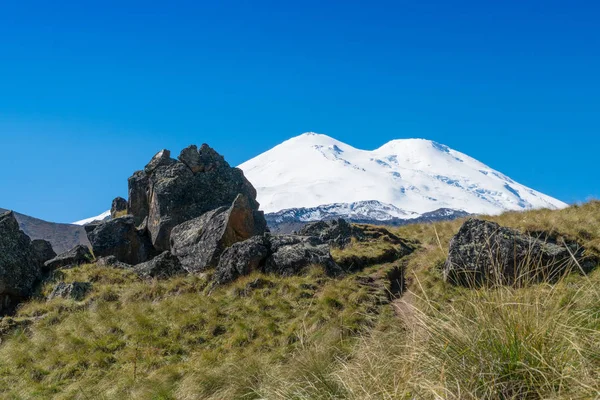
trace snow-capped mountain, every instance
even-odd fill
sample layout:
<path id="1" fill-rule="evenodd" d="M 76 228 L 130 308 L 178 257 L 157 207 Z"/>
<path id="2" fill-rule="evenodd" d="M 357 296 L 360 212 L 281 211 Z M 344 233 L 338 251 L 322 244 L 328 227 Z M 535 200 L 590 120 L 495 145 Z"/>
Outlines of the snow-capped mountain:
<path id="1" fill-rule="evenodd" d="M 93 222 L 106 220 L 110 218 L 110 210 L 109 210 L 97 216 L 74 222 L 72 223 L 75 225 L 85 225 Z"/>
<path id="2" fill-rule="evenodd" d="M 257 190 L 259 203 L 266 213 L 274 213 L 283 210 L 318 207 L 324 205 L 334 205 L 352 212 L 352 203 L 367 205 L 372 200 L 385 205 L 400 218 L 410 219 L 440 209 L 462 210 L 474 214 L 496 214 L 509 210 L 523 210 L 535 208 L 560 208 L 568 206 L 563 202 L 524 186 L 469 156 L 432 141 L 421 139 L 409 139 L 393 140 L 372 151 L 358 149 L 325 135 L 313 133 L 306 133 L 288 140 L 239 166 Z M 322 208 L 313 213 L 324 213 Z"/>

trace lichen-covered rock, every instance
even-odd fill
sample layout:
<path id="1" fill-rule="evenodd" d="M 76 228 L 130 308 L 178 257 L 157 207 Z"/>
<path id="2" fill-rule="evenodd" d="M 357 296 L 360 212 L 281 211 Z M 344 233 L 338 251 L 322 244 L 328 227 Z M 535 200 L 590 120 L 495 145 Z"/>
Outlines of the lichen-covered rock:
<path id="1" fill-rule="evenodd" d="M 270 249 L 270 255 L 266 260 L 264 268 L 264 272 L 287 276 L 296 275 L 300 273 L 307 267 L 311 265 L 322 265 L 328 275 L 336 275 L 342 272 L 341 268 L 335 263 L 330 254 L 330 246 L 317 237 L 292 235 L 274 235 L 269 237 Z"/>
<path id="2" fill-rule="evenodd" d="M 582 270 L 586 272 L 597 265 L 598 260 L 587 255 L 585 249 L 572 242 L 558 243 L 549 236 L 543 240 L 491 222 L 477 219 L 468 219 L 451 241 L 447 260 L 444 266 L 444 279 L 454 284 L 471 287 L 503 285 L 520 285 L 543 281 L 553 281 L 568 272 Z"/>
<path id="3" fill-rule="evenodd" d="M 133 269 L 141 278 L 146 278 L 166 279 L 178 275 L 185 274 L 186 270 L 182 266 L 178 258 L 173 255 L 168 251 L 165 251 L 151 260 L 135 266 Z"/>
<path id="4" fill-rule="evenodd" d="M 110 214 L 113 219 L 123 215 L 127 213 L 127 209 L 128 205 L 127 200 L 121 197 L 116 197 L 112 202 Z"/>
<path id="5" fill-rule="evenodd" d="M 50 260 L 44 263 L 44 268 L 49 271 L 55 270 L 60 268 L 64 268 L 73 267 L 83 264 L 92 262 L 94 258 L 89 249 L 89 248 L 83 245 L 77 245 L 72 249 L 66 252 L 61 254 Z"/>
<path id="6" fill-rule="evenodd" d="M 254 271 L 262 270 L 264 263 L 270 252 L 270 244 L 268 236 L 260 235 L 241 242 L 235 243 L 221 254 L 215 275 L 215 279 L 217 283 L 222 284 L 233 281 L 241 276 L 247 275 Z"/>
<path id="7" fill-rule="evenodd" d="M 93 231 L 88 233 L 88 237 L 95 255 L 98 257 L 115 256 L 117 260 L 128 264 L 135 265 L 146 261 L 150 259 L 156 254 L 147 233 L 143 230 L 138 230 L 135 224 L 133 217 L 128 215 L 123 217 L 112 219 L 95 227 Z"/>
<path id="8" fill-rule="evenodd" d="M 110 267 L 114 268 L 127 269 L 132 267 L 130 264 L 124 263 L 120 261 L 114 256 L 110 255 L 112 256 L 101 257 L 97 258 L 95 262 L 96 265 L 100 267 Z"/>
<path id="9" fill-rule="evenodd" d="M 340 219 L 313 222 L 306 225 L 298 231 L 298 235 L 307 236 L 315 236 L 328 243 L 333 246 L 336 246 L 342 248 L 351 243 L 352 238 L 362 239 L 362 234 L 361 230 L 355 228 L 345 220 L 340 218 Z"/>
<path id="10" fill-rule="evenodd" d="M 51 243 L 45 240 L 38 239 L 31 241 L 32 250 L 37 261 L 40 266 L 43 266 L 45 262 L 52 259 L 57 256 L 57 255 L 53 249 Z"/>
<path id="11" fill-rule="evenodd" d="M 262 220 L 266 228 L 263 212 L 258 211 L 255 190 L 245 177 L 240 169 L 230 167 L 224 158 L 204 143 L 199 150 L 194 145 L 182 150 L 178 160 L 171 159 L 168 151 L 162 151 L 154 157 L 144 170 L 136 172 L 129 179 L 129 199 L 128 210 L 134 217 L 134 222 L 139 225 L 147 217 L 147 227 L 154 247 L 160 251 L 169 250 L 171 231 L 174 227 L 223 206 L 229 206 L 239 194 L 245 194 L 256 221 Z"/>
<path id="12" fill-rule="evenodd" d="M 225 249 L 236 243 L 247 239 L 253 236 L 263 234 L 266 228 L 263 219 L 255 220 L 256 215 L 245 195 L 239 194 L 229 208 L 223 207 L 207 212 L 200 217 L 185 222 L 175 227 L 171 233 L 171 252 L 179 258 L 184 268 L 191 272 L 197 272 L 217 266 L 219 258 Z"/>
<path id="13" fill-rule="evenodd" d="M 64 282 L 59 282 L 54 288 L 48 297 L 48 301 L 57 298 L 71 299 L 77 301 L 83 300 L 88 293 L 92 289 L 92 284 L 89 282 L 73 282 L 68 284 Z"/>
<path id="14" fill-rule="evenodd" d="M 30 238 L 21 231 L 13 212 L 7 212 L 0 215 L 0 316 L 11 312 L 18 303 L 32 294 L 35 285 L 41 275 L 41 265 L 37 255 L 31 244 Z"/>

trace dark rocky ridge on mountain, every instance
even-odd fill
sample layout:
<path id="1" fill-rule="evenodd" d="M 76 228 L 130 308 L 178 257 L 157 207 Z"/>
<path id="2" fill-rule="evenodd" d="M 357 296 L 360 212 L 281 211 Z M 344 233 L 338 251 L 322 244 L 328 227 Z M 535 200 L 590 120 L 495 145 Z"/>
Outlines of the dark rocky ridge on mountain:
<path id="1" fill-rule="evenodd" d="M 32 240 L 40 239 L 45 240 L 51 243 L 54 251 L 58 254 L 64 253 L 79 244 L 82 244 L 86 246 L 90 245 L 83 227 L 76 225 L 50 222 L 15 212 L 14 214 L 18 222 L 20 227 L 24 232 Z M 9 210 L 0 208 L 0 214 Z"/>
<path id="2" fill-rule="evenodd" d="M 464 211 L 443 208 L 430 212 L 425 213 L 418 217 L 406 219 L 396 218 L 391 218 L 382 220 L 363 216 L 354 217 L 343 214 L 329 213 L 322 212 L 324 206 L 318 206 L 320 207 L 288 209 L 273 213 L 266 213 L 265 217 L 270 230 L 275 233 L 279 233 L 286 234 L 300 231 L 305 225 L 319 221 L 331 221 L 341 218 L 349 222 L 359 224 L 367 224 L 385 226 L 400 226 L 412 224 L 437 222 L 457 219 L 472 215 Z M 316 219 L 311 219 L 310 215 L 314 215 L 317 213 L 323 217 Z"/>

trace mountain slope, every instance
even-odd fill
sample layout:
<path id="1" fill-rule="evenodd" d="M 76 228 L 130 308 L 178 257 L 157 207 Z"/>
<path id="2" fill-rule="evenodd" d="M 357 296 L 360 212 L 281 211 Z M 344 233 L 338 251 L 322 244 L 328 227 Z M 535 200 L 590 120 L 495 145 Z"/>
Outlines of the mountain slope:
<path id="1" fill-rule="evenodd" d="M 507 210 L 524 210 L 536 208 L 563 208 L 567 204 L 524 186 L 469 156 L 432 141 L 421 139 L 394 140 L 372 151 L 358 149 L 325 135 L 306 133 L 288 140 L 239 166 L 258 191 L 258 200 L 265 212 L 271 213 L 286 209 L 317 207 L 324 204 L 347 203 L 374 200 L 397 207 L 408 215 L 421 214 L 444 208 L 460 210 L 476 214 L 497 214 Z"/>
<path id="2" fill-rule="evenodd" d="M 75 225 L 49 222 L 22 214 L 15 212 L 15 216 L 21 229 L 26 234 L 32 239 L 42 239 L 50 242 L 55 252 L 60 254 L 69 250 L 79 244 L 83 244 L 89 246 L 89 242 L 87 236 L 83 227 Z M 8 210 L 0 208 L 0 214 Z"/>

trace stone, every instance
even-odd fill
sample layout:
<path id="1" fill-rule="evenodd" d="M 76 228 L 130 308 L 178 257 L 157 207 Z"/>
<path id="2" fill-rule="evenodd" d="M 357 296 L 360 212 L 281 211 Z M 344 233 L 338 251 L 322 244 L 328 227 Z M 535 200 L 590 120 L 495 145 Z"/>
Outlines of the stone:
<path id="1" fill-rule="evenodd" d="M 224 251 L 219 260 L 215 273 L 215 279 L 218 284 L 223 284 L 233 281 L 239 277 L 261 270 L 264 263 L 270 252 L 270 244 L 267 236 L 261 235 L 250 238 L 244 241 L 235 243 L 230 247 Z"/>
<path id="2" fill-rule="evenodd" d="M 97 258 L 95 264 L 100 267 L 110 267 L 115 268 L 128 269 L 132 267 L 130 264 L 124 263 L 120 261 L 114 256 L 110 255 L 112 256 L 101 257 Z"/>
<path id="3" fill-rule="evenodd" d="M 236 243 L 265 232 L 264 218 L 256 221 L 254 212 L 247 197 L 243 194 L 239 194 L 229 208 L 223 207 L 207 212 L 200 217 L 185 222 L 172 229 L 171 236 L 171 252 L 179 258 L 184 268 L 190 272 L 199 272 L 217 266 L 219 258 L 225 249 Z"/>
<path id="4" fill-rule="evenodd" d="M 173 255 L 168 251 L 165 251 L 151 260 L 135 266 L 133 269 L 141 278 L 146 278 L 166 279 L 178 275 L 185 274 L 186 270 L 182 266 L 178 258 Z"/>
<path id="5" fill-rule="evenodd" d="M 350 244 L 353 238 L 362 239 L 361 230 L 355 228 L 345 220 L 340 218 L 340 219 L 313 222 L 306 225 L 299 230 L 297 234 L 304 236 L 315 236 L 328 243 L 333 246 L 341 248 L 345 247 Z"/>
<path id="6" fill-rule="evenodd" d="M 128 212 L 134 216 L 134 220 L 137 226 L 147 217 L 147 227 L 153 246 L 160 251 L 170 250 L 171 231 L 174 227 L 220 207 L 229 207 L 239 193 L 245 195 L 248 200 L 256 221 L 261 220 L 266 224 L 263 213 L 258 210 L 259 206 L 256 200 L 256 191 L 244 176 L 240 169 L 232 167 L 215 151 L 204 143 L 198 151 L 195 145 L 182 150 L 178 160 L 171 159 L 165 151 L 156 155 L 143 171 L 137 171 L 129 179 L 129 193 Z"/>
<path id="7" fill-rule="evenodd" d="M 44 269 L 48 271 L 52 271 L 61 268 L 67 268 L 74 267 L 79 265 L 93 262 L 94 258 L 89 249 L 89 248 L 83 245 L 77 245 L 72 249 L 67 252 L 63 253 L 48 261 L 44 263 Z"/>
<path id="8" fill-rule="evenodd" d="M 270 247 L 270 255 L 265 262 L 264 272 L 287 276 L 300 274 L 305 268 L 311 265 L 319 265 L 323 267 L 328 275 L 338 275 L 342 273 L 342 270 L 333 260 L 330 253 L 330 246 L 317 237 L 293 235 L 274 235 L 269 237 Z"/>
<path id="9" fill-rule="evenodd" d="M 127 214 L 128 203 L 125 199 L 121 197 L 117 197 L 112 201 L 111 212 L 110 210 L 111 218 L 117 218 L 126 214 Z"/>
<path id="10" fill-rule="evenodd" d="M 40 266 L 43 266 L 45 262 L 52 259 L 57 256 L 56 252 L 53 249 L 51 243 L 45 240 L 38 239 L 31 241 L 32 250 L 37 261 Z"/>
<path id="11" fill-rule="evenodd" d="M 88 233 L 88 237 L 95 255 L 98 257 L 115 256 L 118 261 L 128 264 L 135 265 L 146 261 L 150 259 L 156 254 L 152 245 L 150 239 L 145 231 L 137 229 L 133 216 L 128 215 L 123 217 L 115 218 L 97 226 L 93 231 Z"/>
<path id="12" fill-rule="evenodd" d="M 89 282 L 73 282 L 68 284 L 64 282 L 59 282 L 54 288 L 48 297 L 48 301 L 57 298 L 71 299 L 77 301 L 83 300 L 88 293 L 92 289 L 92 284 Z"/>
<path id="13" fill-rule="evenodd" d="M 492 222 L 478 219 L 468 219 L 451 241 L 447 260 L 444 266 L 444 279 L 452 284 L 470 287 L 509 285 L 521 286 L 525 284 L 546 281 L 551 282 L 572 271 L 588 272 L 598 264 L 598 259 L 587 254 L 586 250 L 573 242 L 564 241 L 560 243 L 549 236 L 545 238 L 536 237 L 521 233 L 516 230 L 504 227 Z"/>
<path id="14" fill-rule="evenodd" d="M 5 315 L 12 312 L 17 304 L 24 299 L 32 295 L 35 286 L 41 276 L 41 265 L 37 254 L 32 245 L 30 238 L 21 231 L 15 216 L 13 212 L 10 211 L 0 214 L 0 316 Z"/>

